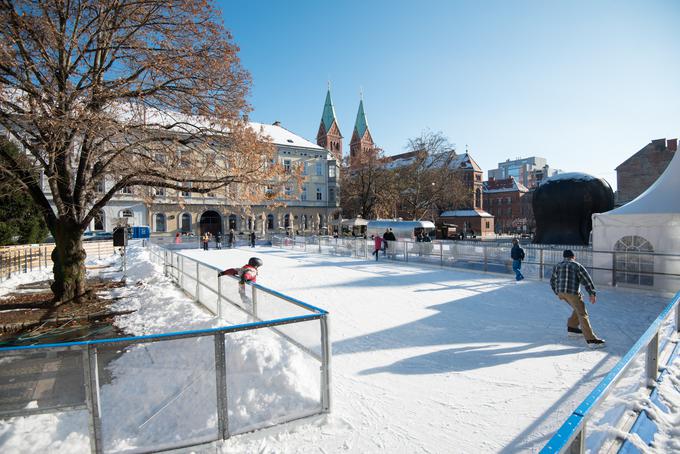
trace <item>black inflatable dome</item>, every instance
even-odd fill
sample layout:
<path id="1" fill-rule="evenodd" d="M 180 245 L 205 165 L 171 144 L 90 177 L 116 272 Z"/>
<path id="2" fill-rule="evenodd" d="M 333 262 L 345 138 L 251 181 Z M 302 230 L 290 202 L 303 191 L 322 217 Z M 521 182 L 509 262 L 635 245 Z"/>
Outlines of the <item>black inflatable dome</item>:
<path id="1" fill-rule="evenodd" d="M 545 244 L 564 244 L 571 245 L 582 244 L 587 245 L 592 227 L 592 214 L 605 212 L 611 210 L 614 206 L 614 194 L 609 184 L 603 179 L 586 174 L 573 172 L 556 175 L 543 181 L 534 192 L 532 203 L 536 224 L 534 243 Z"/>

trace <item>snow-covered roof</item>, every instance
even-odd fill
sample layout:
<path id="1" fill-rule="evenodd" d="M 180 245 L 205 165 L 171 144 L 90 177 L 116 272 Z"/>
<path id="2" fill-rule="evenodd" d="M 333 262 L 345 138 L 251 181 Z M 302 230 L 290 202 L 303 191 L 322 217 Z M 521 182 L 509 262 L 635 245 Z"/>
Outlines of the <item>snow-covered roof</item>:
<path id="1" fill-rule="evenodd" d="M 506 192 L 530 192 L 524 185 L 517 181 L 512 176 L 508 179 L 496 180 L 490 180 L 483 183 L 484 191 L 485 194 L 501 193 Z"/>
<path id="2" fill-rule="evenodd" d="M 440 214 L 440 217 L 494 217 L 487 212 L 483 210 L 476 210 L 470 209 L 468 210 L 457 210 L 445 211 Z"/>
<path id="3" fill-rule="evenodd" d="M 449 168 L 454 169 L 472 169 L 478 171 L 482 170 L 467 152 L 466 153 L 453 156 L 449 164 Z M 395 169 L 412 164 L 417 158 L 418 152 L 410 152 L 388 157 L 390 160 L 386 165 L 388 169 Z M 424 163 L 426 167 L 437 167 L 438 165 L 443 165 L 449 157 L 449 152 L 445 152 L 441 153 L 435 153 L 428 155 Z"/>
<path id="4" fill-rule="evenodd" d="M 299 148 L 301 147 L 325 152 L 325 149 L 305 139 L 278 125 L 266 124 L 250 122 L 250 126 L 257 132 L 269 137 L 274 144 Z"/>

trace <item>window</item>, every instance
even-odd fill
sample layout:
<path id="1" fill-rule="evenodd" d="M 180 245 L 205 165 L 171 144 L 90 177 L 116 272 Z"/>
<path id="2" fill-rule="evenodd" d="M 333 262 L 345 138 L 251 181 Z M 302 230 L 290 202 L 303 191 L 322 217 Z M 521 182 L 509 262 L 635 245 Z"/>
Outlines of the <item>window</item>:
<path id="1" fill-rule="evenodd" d="M 269 230 L 273 230 L 274 228 L 274 217 L 272 214 L 268 214 L 270 215 L 267 215 L 267 229 Z"/>
<path id="2" fill-rule="evenodd" d="M 285 187 L 285 195 L 287 196 L 291 196 L 292 190 L 293 189 L 289 186 Z"/>
<path id="3" fill-rule="evenodd" d="M 159 213 L 155 215 L 155 231 L 158 232 L 165 232 L 166 230 L 166 219 L 164 214 Z"/>
<path id="4" fill-rule="evenodd" d="M 237 230 L 237 219 L 236 215 L 232 214 L 233 215 L 230 215 L 228 219 L 229 229 Z"/>
<path id="5" fill-rule="evenodd" d="M 120 212 L 120 216 L 122 217 L 131 218 L 133 217 L 133 213 L 132 210 L 128 209 L 125 209 Z"/>
<path id="6" fill-rule="evenodd" d="M 329 178 L 335 178 L 336 176 L 336 166 L 335 164 L 331 164 L 329 167 Z"/>
<path id="7" fill-rule="evenodd" d="M 301 199 L 302 201 L 306 201 L 307 199 L 307 188 L 304 184 L 302 187 L 301 195 Z"/>
<path id="8" fill-rule="evenodd" d="M 155 188 L 155 195 L 158 196 L 165 196 L 166 194 L 165 188 Z"/>
<path id="9" fill-rule="evenodd" d="M 188 213 L 184 213 L 181 217 L 181 223 L 180 230 L 184 232 L 190 232 L 191 230 L 191 215 Z"/>
<path id="10" fill-rule="evenodd" d="M 654 265 L 653 246 L 644 238 L 640 236 L 624 236 L 616 242 L 614 249 L 615 251 L 614 256 L 615 276 L 617 284 L 628 284 L 650 286 L 654 286 Z M 643 254 L 646 252 L 650 254 Z"/>
<path id="11" fill-rule="evenodd" d="M 284 217 L 284 227 L 286 228 L 290 227 L 290 216 L 291 215 L 287 214 Z"/>
<path id="12" fill-rule="evenodd" d="M 181 191 L 181 196 L 186 197 L 191 197 L 191 192 L 187 190 L 188 191 Z M 192 188 L 190 183 L 186 183 L 182 185 L 188 189 Z"/>
<path id="13" fill-rule="evenodd" d="M 289 173 L 291 170 L 291 160 L 287 159 L 285 160 L 284 161 L 284 170 Z"/>
<path id="14" fill-rule="evenodd" d="M 335 188 L 329 188 L 329 201 L 335 201 Z"/>
<path id="15" fill-rule="evenodd" d="M 121 195 L 122 194 L 132 194 L 132 188 L 128 186 L 125 187 L 120 190 Z"/>
<path id="16" fill-rule="evenodd" d="M 320 163 L 316 163 L 316 175 L 318 176 L 322 176 L 323 174 L 323 168 L 322 163 L 318 162 Z"/>
<path id="17" fill-rule="evenodd" d="M 322 194 L 321 189 L 317 187 L 316 190 L 316 200 L 318 201 L 322 200 Z"/>
<path id="18" fill-rule="evenodd" d="M 486 229 L 489 229 L 490 227 L 490 222 L 488 221 L 486 221 L 485 224 Z"/>
<path id="19" fill-rule="evenodd" d="M 308 228 L 307 215 L 302 215 L 302 226 L 303 230 L 307 230 Z"/>
<path id="20" fill-rule="evenodd" d="M 105 187 L 104 182 L 100 180 L 95 185 L 95 192 L 100 193 L 104 193 L 105 191 Z"/>
<path id="21" fill-rule="evenodd" d="M 104 212 L 100 209 L 96 214 L 94 218 L 94 230 L 105 230 L 104 223 Z"/>

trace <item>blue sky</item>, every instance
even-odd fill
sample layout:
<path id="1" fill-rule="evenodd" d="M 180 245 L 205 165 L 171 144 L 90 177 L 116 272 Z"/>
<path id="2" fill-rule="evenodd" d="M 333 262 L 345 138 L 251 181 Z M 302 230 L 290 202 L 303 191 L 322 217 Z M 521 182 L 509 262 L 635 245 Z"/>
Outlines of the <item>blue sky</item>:
<path id="1" fill-rule="evenodd" d="M 369 127 L 377 144 L 389 154 L 403 152 L 409 138 L 416 137 L 425 129 L 443 132 L 460 152 L 468 149 L 485 172 L 508 158 L 539 156 L 547 158 L 550 166 L 568 171 L 582 171 L 606 178 L 615 187 L 615 167 L 653 139 L 680 136 L 680 1 L 412 1 L 251 1 L 219 1 L 226 27 L 234 34 L 243 65 L 253 75 L 251 120 L 268 123 L 278 120 L 288 129 L 314 142 L 320 121 L 328 80 L 332 82 L 332 95 L 344 140 L 344 151 L 347 155 L 362 87 Z"/>

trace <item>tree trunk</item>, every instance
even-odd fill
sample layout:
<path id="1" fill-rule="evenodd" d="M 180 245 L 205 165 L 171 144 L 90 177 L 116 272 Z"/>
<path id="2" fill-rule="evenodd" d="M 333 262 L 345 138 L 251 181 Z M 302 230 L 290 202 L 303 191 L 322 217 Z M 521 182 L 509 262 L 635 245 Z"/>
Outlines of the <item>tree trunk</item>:
<path id="1" fill-rule="evenodd" d="M 86 254 L 82 244 L 82 231 L 75 221 L 62 218 L 56 224 L 55 231 L 53 232 L 56 244 L 51 256 L 53 263 L 54 282 L 51 286 L 56 301 L 80 300 L 85 295 L 85 279 L 86 275 L 85 262 Z"/>

